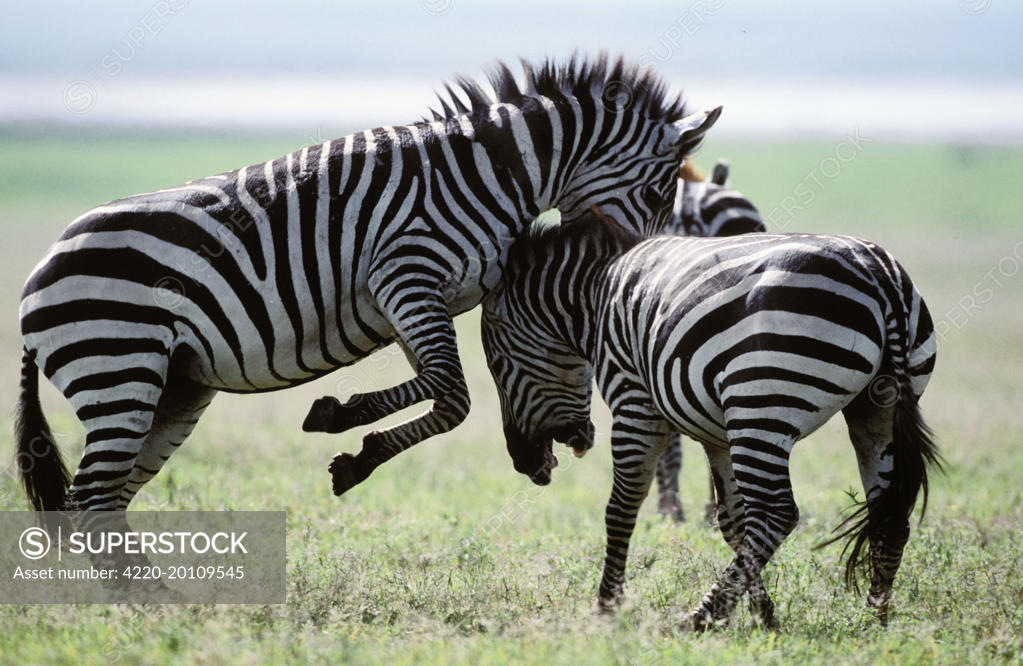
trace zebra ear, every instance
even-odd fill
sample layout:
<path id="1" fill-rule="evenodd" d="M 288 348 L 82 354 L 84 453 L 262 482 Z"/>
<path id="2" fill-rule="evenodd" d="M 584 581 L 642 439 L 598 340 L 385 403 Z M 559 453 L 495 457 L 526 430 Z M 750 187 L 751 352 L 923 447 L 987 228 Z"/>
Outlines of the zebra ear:
<path id="1" fill-rule="evenodd" d="M 704 134 L 715 124 L 719 117 L 723 107 L 719 106 L 711 110 L 694 113 L 671 124 L 670 128 L 664 138 L 660 147 L 660 152 L 666 152 L 670 150 L 680 150 L 683 157 L 697 146 L 702 139 Z"/>
<path id="2" fill-rule="evenodd" d="M 724 159 L 719 159 L 715 165 L 710 180 L 712 184 L 723 186 L 727 185 L 730 168 L 730 163 Z"/>

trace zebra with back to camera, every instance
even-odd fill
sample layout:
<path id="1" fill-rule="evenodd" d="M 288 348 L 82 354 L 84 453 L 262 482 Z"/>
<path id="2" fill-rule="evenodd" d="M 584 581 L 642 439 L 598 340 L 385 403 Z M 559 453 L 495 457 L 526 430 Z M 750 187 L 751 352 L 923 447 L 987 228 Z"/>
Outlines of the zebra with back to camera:
<path id="1" fill-rule="evenodd" d="M 909 534 L 909 518 L 921 489 L 926 507 L 927 465 L 939 465 L 937 452 L 917 405 L 934 365 L 936 344 L 930 315 L 908 276 L 891 255 L 872 243 L 848 237 L 793 234 L 751 234 L 728 238 L 657 237 L 648 240 L 594 215 L 584 223 L 546 229 L 523 238 L 511 251 L 502 282 L 484 301 L 482 340 L 499 395 L 507 443 L 515 468 L 539 484 L 549 484 L 555 461 L 551 438 L 566 442 L 581 456 L 592 445 L 591 394 L 594 376 L 613 417 L 611 440 L 615 479 L 606 512 L 607 550 L 599 592 L 600 606 L 609 611 L 620 601 L 630 536 L 670 430 L 678 430 L 704 444 L 717 490 L 719 527 L 736 557 L 699 604 L 684 618 L 683 627 L 698 630 L 727 622 L 737 601 L 748 591 L 753 614 L 768 626 L 774 623 L 773 605 L 761 576 L 763 567 L 799 519 L 787 467 L 792 446 L 841 410 L 848 425 L 866 497 L 832 541 L 847 538 L 846 581 L 854 587 L 860 563 L 870 570 L 869 604 L 886 624 L 892 584 Z"/>
<path id="2" fill-rule="evenodd" d="M 709 179 L 689 160 L 680 168 L 679 185 L 671 217 L 661 233 L 668 235 L 680 235 L 704 237 L 725 236 L 767 231 L 757 208 L 742 194 L 727 187 L 730 166 L 726 160 L 718 160 Z M 664 452 L 659 459 L 656 469 L 658 512 L 679 522 L 684 521 L 684 513 L 678 493 L 682 458 L 681 438 L 679 432 L 672 432 Z M 706 522 L 713 523 L 716 511 L 713 477 L 709 482 L 709 498 L 704 510 Z"/>
<path id="3" fill-rule="evenodd" d="M 338 454 L 331 465 L 336 495 L 362 481 L 380 464 L 417 442 L 460 424 L 470 407 L 451 318 L 475 306 L 498 279 L 511 242 L 543 210 L 557 206 L 571 216 L 595 204 L 638 231 L 654 231 L 666 221 L 680 163 L 715 122 L 721 109 L 685 115 L 681 97 L 668 98 L 663 82 L 652 73 L 602 55 L 595 59 L 524 66 L 526 85 L 522 90 L 504 64 L 491 73 L 492 96 L 471 79 L 457 79 L 468 104 L 449 86 L 442 117 L 405 126 L 378 127 L 300 150 L 277 159 L 100 206 L 75 219 L 27 279 L 20 310 L 24 346 L 17 432 L 19 466 L 28 497 L 36 509 L 123 509 L 187 436 L 217 391 L 260 392 L 295 386 L 353 363 L 396 339 L 406 351 L 418 376 L 394 388 L 355 396 L 344 405 L 332 398 L 316 400 L 302 427 L 308 431 L 341 432 L 431 398 L 432 409 L 392 428 L 366 434 L 359 455 Z M 84 453 L 72 480 L 51 437 L 39 403 L 37 366 L 66 397 L 87 431 Z M 625 88 L 631 95 L 606 94 Z"/>

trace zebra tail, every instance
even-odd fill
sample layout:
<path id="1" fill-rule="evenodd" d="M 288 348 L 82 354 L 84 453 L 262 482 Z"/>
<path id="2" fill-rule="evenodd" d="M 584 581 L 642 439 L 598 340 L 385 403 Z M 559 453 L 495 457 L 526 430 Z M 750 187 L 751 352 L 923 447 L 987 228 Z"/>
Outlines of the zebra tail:
<path id="1" fill-rule="evenodd" d="M 931 430 L 924 420 L 918 402 L 919 396 L 913 389 L 910 379 L 913 370 L 932 369 L 934 360 L 933 347 L 925 348 L 920 339 L 933 336 L 932 322 L 925 306 L 920 302 L 921 311 L 912 336 L 916 343 L 904 368 L 895 369 L 897 393 L 893 418 L 892 441 L 886 452 L 893 456 L 890 483 L 883 491 L 868 499 L 856 502 L 856 508 L 834 531 L 838 534 L 817 546 L 817 549 L 847 538 L 841 557 L 845 558 L 845 586 L 859 594 L 858 572 L 862 572 L 869 581 L 872 572 L 869 554 L 869 545 L 871 537 L 905 534 L 911 514 L 919 497 L 922 501 L 919 521 L 923 521 L 928 499 L 928 467 L 939 472 L 943 471 L 943 464 Z"/>
<path id="2" fill-rule="evenodd" d="M 17 442 L 17 458 L 20 474 L 29 500 L 36 511 L 56 511 L 64 508 L 71 479 L 70 474 L 54 441 L 51 431 L 43 413 L 39 399 L 38 382 L 38 369 L 35 362 L 35 353 L 23 349 L 21 384 L 15 423 L 15 438 Z"/>

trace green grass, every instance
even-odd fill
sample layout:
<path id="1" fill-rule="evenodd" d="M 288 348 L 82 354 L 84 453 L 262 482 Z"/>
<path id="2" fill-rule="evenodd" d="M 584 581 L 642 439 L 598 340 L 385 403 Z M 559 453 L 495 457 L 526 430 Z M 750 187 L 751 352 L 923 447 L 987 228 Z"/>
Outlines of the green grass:
<path id="1" fill-rule="evenodd" d="M 673 633 L 678 618 L 700 599 L 730 558 L 719 536 L 697 522 L 670 525 L 645 506 L 633 541 L 624 608 L 612 619 L 593 613 L 603 542 L 603 509 L 611 484 L 606 411 L 600 407 L 598 446 L 581 462 L 565 454 L 552 486 L 538 489 L 513 471 L 501 439 L 497 406 L 478 340 L 477 313 L 460 317 L 461 348 L 473 396 L 473 410 L 464 426 L 400 456 L 340 500 L 331 495 L 326 465 L 336 450 L 355 451 L 365 430 L 340 436 L 304 435 L 298 425 L 314 397 L 391 385 L 411 374 L 400 353 L 389 350 L 313 384 L 270 395 L 218 397 L 190 439 L 132 505 L 139 509 L 285 509 L 288 513 L 288 603 L 280 606 L 0 606 L 0 661 L 12 663 L 261 663 L 266 661 L 398 664 L 428 662 L 499 663 L 977 663 L 1021 660 L 1023 625 L 1023 461 L 1020 370 L 1023 366 L 1023 272 L 1008 277 L 996 269 L 1023 237 L 1023 149 L 864 143 L 834 178 L 809 178 L 835 153 L 837 142 L 748 143 L 711 141 L 700 153 L 706 167 L 719 155 L 732 159 L 734 182 L 768 214 L 809 182 L 813 198 L 787 216 L 786 230 L 841 232 L 870 237 L 895 252 L 910 271 L 936 319 L 949 327 L 923 407 L 948 461 L 948 473 L 934 478 L 927 517 L 911 538 L 898 579 L 891 627 L 882 631 L 864 614 L 862 598 L 843 591 L 838 547 L 811 550 L 833 527 L 859 479 L 842 423 L 833 422 L 796 448 L 791 467 L 803 520 L 769 565 L 766 578 L 779 610 L 780 631 L 759 631 L 741 608 L 731 629 L 699 637 Z M 7 241 L 0 248 L 0 385 L 0 404 L 13 405 L 16 395 L 20 341 L 16 317 L 21 282 L 67 222 L 93 204 L 265 159 L 316 140 L 299 135 L 130 133 L 25 129 L 0 133 L 0 216 Z M 43 402 L 67 458 L 77 463 L 83 434 L 62 398 L 46 384 Z M 705 466 L 697 448 L 687 444 L 681 495 L 690 517 L 698 517 L 705 497 Z M 10 453 L 2 454 L 0 509 L 25 509 Z M 992 296 L 974 311 L 961 300 L 981 284 Z M 0 432 L 10 432 L 10 417 L 2 414 Z M 3 433 L 0 448 L 13 451 L 9 435 Z"/>

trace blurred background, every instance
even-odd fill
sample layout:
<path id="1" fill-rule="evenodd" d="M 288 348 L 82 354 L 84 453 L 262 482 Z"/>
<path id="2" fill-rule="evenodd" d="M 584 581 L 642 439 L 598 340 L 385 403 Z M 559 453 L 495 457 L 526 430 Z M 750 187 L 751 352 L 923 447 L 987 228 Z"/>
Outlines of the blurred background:
<path id="1" fill-rule="evenodd" d="M 37 5 L 17 2 L 6 8 L 0 31 L 0 122 L 90 125 L 293 128 L 330 135 L 365 126 L 409 122 L 424 112 L 439 84 L 455 72 L 475 75 L 492 62 L 610 49 L 654 67 L 699 104 L 726 104 L 727 114 L 716 132 L 722 136 L 830 135 L 858 123 L 868 135 L 887 138 L 966 139 L 989 142 L 1023 138 L 1023 44 L 1018 38 L 1023 22 L 1023 5 L 1005 0 L 821 3 L 804 0 L 778 5 L 756 0 L 635 1 L 474 3 L 467 0 L 415 0 L 350 3 L 301 0 L 286 4 L 264 0 L 201 3 L 194 0 L 101 0 L 84 7 L 68 0 Z"/>
<path id="2" fill-rule="evenodd" d="M 1001 0 L 830 3 L 723 0 L 475 3 L 467 0 L 414 0 L 368 3 L 161 0 L 72 2 L 6 5 L 0 29 L 0 216 L 6 240 L 0 248 L 0 405 L 14 404 L 20 343 L 17 314 L 21 283 L 70 219 L 96 204 L 266 159 L 366 127 L 415 121 L 428 113 L 436 91 L 457 72 L 479 77 L 491 63 L 610 50 L 656 70 L 700 107 L 723 104 L 726 111 L 695 159 L 707 170 L 719 156 L 731 159 L 733 184 L 759 206 L 771 230 L 849 233 L 872 238 L 900 256 L 928 301 L 942 337 L 936 377 L 924 403 L 951 460 L 976 462 L 977 446 L 996 457 L 1020 449 L 1018 368 L 1023 367 L 1023 39 L 1023 4 Z M 357 450 L 362 431 L 335 437 L 303 435 L 298 427 L 312 398 L 329 393 L 339 396 L 392 384 L 410 375 L 402 355 L 389 349 L 358 365 L 286 393 L 254 397 L 218 396 L 177 465 L 211 463 L 221 481 L 232 474 L 215 463 L 239 442 L 272 455 L 293 444 L 325 485 L 323 466 L 335 450 Z M 403 456 L 383 476 L 440 464 L 479 456 L 498 478 L 516 483 L 498 436 L 496 400 L 479 345 L 476 312 L 460 317 L 460 342 L 474 397 L 468 424 Z M 818 484 L 829 473 L 856 485 L 851 451 L 838 423 L 823 441 L 851 464 L 796 477 L 797 496 L 833 491 L 842 484 Z M 46 403 L 71 461 L 77 461 L 81 430 L 61 398 L 47 388 Z M 693 464 L 695 484 L 685 490 L 690 505 L 703 500 L 702 464 Z M 231 501 L 230 481 L 210 487 L 212 506 Z M 607 481 L 607 460 L 586 464 L 587 473 Z M 22 507 L 20 493 L 9 479 L 9 506 Z M 139 501 L 164 493 L 158 479 Z M 599 506 L 607 485 L 591 483 Z M 608 456 L 605 444 L 593 456 Z"/>

